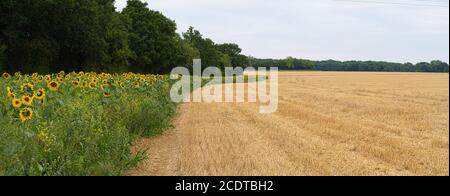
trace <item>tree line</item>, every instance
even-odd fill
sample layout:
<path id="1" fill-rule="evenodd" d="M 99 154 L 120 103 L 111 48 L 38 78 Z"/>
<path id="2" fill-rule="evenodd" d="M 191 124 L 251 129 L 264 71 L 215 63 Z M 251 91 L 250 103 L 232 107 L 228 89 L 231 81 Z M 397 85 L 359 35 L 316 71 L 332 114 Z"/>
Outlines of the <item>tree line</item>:
<path id="1" fill-rule="evenodd" d="M 149 9 L 147 4 L 137 0 L 128 0 L 127 5 L 121 12 L 116 11 L 113 0 L 5 0 L 0 2 L 0 71 L 17 72 L 15 71 L 48 73 L 62 70 L 67 71 L 96 71 L 119 72 L 130 71 L 146 73 L 168 73 L 174 66 L 192 66 L 192 59 L 201 58 L 204 66 L 244 66 L 248 64 L 247 57 L 240 54 L 242 49 L 236 44 L 216 44 L 210 39 L 206 38 L 197 30 L 191 27 L 183 35 L 176 34 L 176 23 L 159 12 Z"/>
<path id="2" fill-rule="evenodd" d="M 379 61 L 339 61 L 333 60 L 317 61 L 313 61 L 304 59 L 300 59 L 289 57 L 282 59 L 260 59 L 252 57 L 249 57 L 249 62 L 251 66 L 256 67 L 277 67 L 281 70 L 306 70 L 329 71 L 362 71 L 385 72 L 449 72 L 449 64 L 438 60 L 436 60 L 429 62 L 422 62 L 414 64 L 410 63 L 398 63 Z"/>
<path id="3" fill-rule="evenodd" d="M 448 64 L 441 61 L 424 62 L 415 64 L 366 61 L 315 61 L 290 57 L 283 59 L 259 59 L 242 55 L 242 51 L 239 45 L 233 43 L 217 44 L 213 40 L 206 38 L 197 30 L 191 27 L 185 32 L 181 34 L 176 33 L 176 23 L 159 12 L 149 9 L 148 4 L 137 0 L 128 0 L 127 5 L 121 12 L 117 11 L 112 0 L 1 0 L 0 5 L 0 71 L 14 72 L 19 71 L 28 73 L 33 72 L 45 73 L 62 71 L 90 71 L 123 72 L 130 71 L 144 73 L 167 73 L 175 66 L 186 66 L 192 69 L 192 59 L 201 57 L 203 66 L 234 67 L 277 67 L 281 70 L 359 71 L 388 71 L 411 72 L 449 72 Z"/>

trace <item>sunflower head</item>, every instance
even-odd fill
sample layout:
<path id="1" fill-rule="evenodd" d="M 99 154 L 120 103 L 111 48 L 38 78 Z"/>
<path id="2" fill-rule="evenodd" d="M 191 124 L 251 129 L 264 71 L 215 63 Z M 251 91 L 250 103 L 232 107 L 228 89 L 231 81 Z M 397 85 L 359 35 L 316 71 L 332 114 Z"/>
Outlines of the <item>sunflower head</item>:
<path id="1" fill-rule="evenodd" d="M 34 89 L 34 85 L 30 83 L 25 83 L 27 84 L 23 84 L 21 87 L 21 91 L 25 92 L 29 91 L 33 91 Z"/>
<path id="2" fill-rule="evenodd" d="M 36 81 L 39 83 L 43 82 L 44 78 L 43 76 L 37 76 Z"/>
<path id="3" fill-rule="evenodd" d="M 22 122 L 25 122 L 32 119 L 33 113 L 32 109 L 30 108 L 24 108 L 26 109 L 22 109 L 19 114 L 20 118 Z"/>
<path id="4" fill-rule="evenodd" d="M 102 93 L 104 97 L 110 97 L 111 95 L 111 93 L 104 91 L 102 92 L 104 93 Z"/>
<path id="5" fill-rule="evenodd" d="M 12 106 L 15 108 L 20 108 L 22 105 L 22 101 L 19 99 L 13 98 L 12 101 Z"/>
<path id="6" fill-rule="evenodd" d="M 31 97 L 26 95 L 24 96 L 23 96 L 21 100 L 24 105 L 30 106 L 31 105 L 33 101 L 33 97 Z"/>
<path id="7" fill-rule="evenodd" d="M 45 97 L 46 96 L 45 91 L 44 89 L 40 89 L 36 91 L 35 90 L 33 98 L 37 99 L 38 100 L 43 100 Z"/>
<path id="8" fill-rule="evenodd" d="M 60 84 L 64 83 L 64 78 L 60 77 L 58 77 L 57 80 Z"/>
<path id="9" fill-rule="evenodd" d="M 90 82 L 89 84 L 89 88 L 91 88 L 91 89 L 95 88 L 97 84 L 95 83 L 97 82 Z"/>
<path id="10" fill-rule="evenodd" d="M 5 72 L 5 73 L 2 74 L 2 77 L 7 80 L 11 78 L 11 75 L 10 74 Z"/>
<path id="11" fill-rule="evenodd" d="M 77 80 L 73 80 L 72 83 L 73 87 L 77 88 L 78 86 L 79 88 L 80 83 L 81 82 Z"/>
<path id="12" fill-rule="evenodd" d="M 82 83 L 82 87 L 88 87 L 89 85 L 90 84 L 86 81 L 83 81 Z"/>
<path id="13" fill-rule="evenodd" d="M 60 84 L 56 81 L 52 81 L 48 83 L 47 86 L 48 87 L 50 91 L 58 91 Z"/>
<path id="14" fill-rule="evenodd" d="M 10 97 L 11 97 L 11 96 L 14 92 L 13 91 L 10 87 L 5 88 L 7 89 L 7 96 Z"/>

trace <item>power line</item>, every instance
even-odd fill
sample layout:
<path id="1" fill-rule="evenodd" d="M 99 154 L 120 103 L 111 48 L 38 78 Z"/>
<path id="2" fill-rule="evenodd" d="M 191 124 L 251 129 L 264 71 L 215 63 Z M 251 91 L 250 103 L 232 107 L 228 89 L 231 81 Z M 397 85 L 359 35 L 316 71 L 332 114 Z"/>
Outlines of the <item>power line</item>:
<path id="1" fill-rule="evenodd" d="M 436 4 L 426 4 L 420 3 L 422 4 L 416 3 L 406 3 L 394 2 L 378 1 L 370 0 L 366 1 L 360 0 L 335 0 L 333 1 L 350 2 L 360 3 L 373 4 L 377 4 L 392 5 L 409 6 L 428 7 L 434 7 L 449 8 L 449 6 L 448 5 Z M 429 2 L 436 2 L 438 1 L 436 1 L 416 0 L 414 1 Z M 444 1 L 440 1 L 438 2 L 443 2 Z"/>

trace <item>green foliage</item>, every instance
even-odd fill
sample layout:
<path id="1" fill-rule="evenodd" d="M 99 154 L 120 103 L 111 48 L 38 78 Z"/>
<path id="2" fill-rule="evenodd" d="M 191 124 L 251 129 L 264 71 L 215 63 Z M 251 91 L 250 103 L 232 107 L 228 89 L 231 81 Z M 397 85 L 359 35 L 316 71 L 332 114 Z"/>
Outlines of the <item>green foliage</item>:
<path id="1" fill-rule="evenodd" d="M 440 61 L 433 61 L 432 63 L 428 63 L 424 62 L 414 65 L 410 63 L 396 63 L 386 62 L 364 61 L 346 61 L 346 62 L 327 60 L 329 61 L 321 61 L 315 62 L 315 70 L 328 71 L 376 71 L 399 72 L 448 72 L 448 64 Z"/>
<path id="2" fill-rule="evenodd" d="M 286 59 L 259 59 L 251 57 L 249 57 L 249 64 L 254 67 L 277 67 L 281 70 L 313 70 L 314 68 L 314 62 L 309 60 L 303 59 L 299 59 L 291 57 L 287 57 Z"/>
<path id="3" fill-rule="evenodd" d="M 224 43 L 226 44 L 221 44 L 217 45 L 218 50 L 225 54 L 230 58 L 231 62 L 230 64 L 234 67 L 247 67 L 248 65 L 248 60 L 246 56 L 245 55 L 241 55 L 242 49 L 236 44 L 228 43 Z"/>
<path id="4" fill-rule="evenodd" d="M 131 155 L 130 149 L 136 137 L 159 134 L 164 129 L 170 126 L 170 118 L 175 114 L 175 103 L 171 102 L 169 96 L 171 81 L 166 76 L 151 83 L 128 79 L 124 82 L 125 88 L 113 87 L 108 89 L 111 94 L 110 98 L 103 96 L 99 86 L 93 88 L 74 88 L 70 81 L 64 82 L 56 92 L 49 91 L 46 87 L 46 82 L 36 82 L 35 89 L 46 88 L 46 97 L 44 102 L 34 100 L 31 106 L 25 106 L 33 109 L 33 115 L 31 120 L 22 123 L 18 114 L 21 108 L 13 108 L 10 99 L 7 95 L 6 87 L 11 87 L 18 98 L 28 92 L 20 90 L 20 86 L 30 77 L 15 78 L 6 80 L 0 78 L 0 175 L 30 175 L 34 176 L 73 175 L 118 175 L 135 165 L 144 158 L 142 153 Z M 113 80 L 117 81 L 119 77 L 114 76 Z M 134 86 L 138 82 L 140 86 Z"/>
<path id="5" fill-rule="evenodd" d="M 433 61 L 430 63 L 425 62 L 417 63 L 416 65 L 409 63 L 396 63 L 386 62 L 364 61 L 344 61 L 346 62 L 332 60 L 320 61 L 313 61 L 302 59 L 298 59 L 290 57 L 283 59 L 258 59 L 250 57 L 249 59 L 251 66 L 256 67 L 277 67 L 281 70 L 307 70 L 330 71 L 367 71 L 390 72 L 449 72 L 449 66 L 447 63 L 440 61 Z"/>
<path id="6" fill-rule="evenodd" d="M 207 67 L 214 66 L 224 70 L 224 67 L 235 67 L 239 66 L 242 67 L 246 67 L 248 63 L 246 56 L 240 54 L 241 50 L 238 45 L 234 44 L 215 44 L 212 40 L 207 38 L 203 38 L 203 35 L 197 30 L 191 27 L 183 34 L 183 38 L 194 47 L 198 49 L 200 56 L 202 60 L 202 66 Z"/>
<path id="7" fill-rule="evenodd" d="M 175 29 L 176 31 L 176 24 L 160 13 L 147 8 L 147 3 L 144 3 L 138 0 L 129 0 L 126 8 L 121 12 L 131 20 L 131 24 L 128 30 L 130 34 L 130 47 L 134 54 L 134 58 L 131 59 L 132 67 L 136 71 L 159 73 L 165 72 L 171 68 L 170 64 L 175 55 L 177 43 Z"/>
<path id="8" fill-rule="evenodd" d="M 173 67 L 180 66 L 192 67 L 192 59 L 201 57 L 205 66 L 248 66 L 247 57 L 240 54 L 241 50 L 237 44 L 228 44 L 216 45 L 211 39 L 203 39 L 201 33 L 191 28 L 181 37 L 176 32 L 176 23 L 162 14 L 148 8 L 148 4 L 137 0 L 128 0 L 127 5 L 121 13 L 116 11 L 114 5 L 114 0 L 56 0 L 16 0 L 14 1 L 0 1 L 0 59 L 1 71 L 30 73 L 34 72 L 45 73 L 54 73 L 61 70 L 70 71 L 122 72 L 131 71 L 145 73 L 168 73 Z"/>

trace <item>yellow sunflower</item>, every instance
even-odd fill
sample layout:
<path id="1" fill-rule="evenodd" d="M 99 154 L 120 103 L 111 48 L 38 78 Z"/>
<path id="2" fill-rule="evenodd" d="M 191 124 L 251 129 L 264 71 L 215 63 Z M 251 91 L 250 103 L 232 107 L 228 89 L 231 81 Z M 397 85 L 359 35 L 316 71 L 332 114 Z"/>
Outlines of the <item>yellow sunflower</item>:
<path id="1" fill-rule="evenodd" d="M 97 84 L 94 82 L 90 82 L 89 84 L 89 88 L 93 89 L 94 88 L 95 88 Z"/>
<path id="2" fill-rule="evenodd" d="M 38 83 L 42 83 L 44 79 L 44 77 L 42 76 L 38 76 L 36 79 L 36 80 Z"/>
<path id="3" fill-rule="evenodd" d="M 13 100 L 12 98 L 12 106 L 15 108 L 20 108 L 22 105 L 22 101 L 18 99 L 14 98 Z"/>
<path id="4" fill-rule="evenodd" d="M 23 84 L 21 87 L 21 91 L 33 91 L 34 89 L 34 85 L 30 83 L 25 83 L 27 84 Z"/>
<path id="5" fill-rule="evenodd" d="M 64 82 L 64 78 L 60 77 L 58 77 L 57 80 L 60 84 L 63 84 Z"/>
<path id="6" fill-rule="evenodd" d="M 73 79 L 72 84 L 75 88 L 79 87 L 80 83 L 78 80 L 74 80 Z"/>
<path id="7" fill-rule="evenodd" d="M 111 93 L 105 91 L 102 93 L 104 97 L 110 97 L 111 95 Z"/>
<path id="8" fill-rule="evenodd" d="M 27 96 L 23 96 L 21 100 L 24 105 L 30 106 L 31 105 L 33 101 L 33 97 Z"/>
<path id="9" fill-rule="evenodd" d="M 44 79 L 46 80 L 44 81 L 50 82 L 51 80 L 51 76 L 49 75 L 45 75 Z"/>
<path id="10" fill-rule="evenodd" d="M 56 81 L 52 81 L 48 83 L 47 86 L 48 87 L 50 91 L 58 91 L 60 84 Z"/>
<path id="11" fill-rule="evenodd" d="M 25 122 L 32 119 L 33 113 L 32 109 L 30 108 L 24 108 L 26 109 L 22 109 L 19 114 L 20 118 L 22 122 Z"/>
<path id="12" fill-rule="evenodd" d="M 7 96 L 10 97 L 11 97 L 11 96 L 14 92 L 13 91 L 10 87 L 5 88 L 7 89 Z"/>
<path id="13" fill-rule="evenodd" d="M 39 100 L 43 100 L 45 98 L 46 94 L 44 89 L 40 89 L 36 91 L 35 90 L 33 97 L 35 99 Z"/>
<path id="14" fill-rule="evenodd" d="M 2 74 L 2 77 L 7 80 L 11 78 L 11 75 L 10 74 L 5 72 L 5 73 Z"/>
<path id="15" fill-rule="evenodd" d="M 90 84 L 86 81 L 83 81 L 82 83 L 82 87 L 88 87 L 89 85 Z"/>

